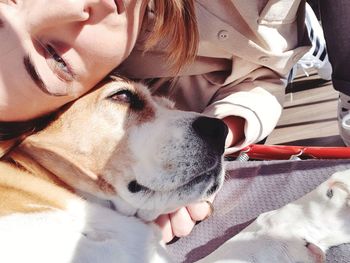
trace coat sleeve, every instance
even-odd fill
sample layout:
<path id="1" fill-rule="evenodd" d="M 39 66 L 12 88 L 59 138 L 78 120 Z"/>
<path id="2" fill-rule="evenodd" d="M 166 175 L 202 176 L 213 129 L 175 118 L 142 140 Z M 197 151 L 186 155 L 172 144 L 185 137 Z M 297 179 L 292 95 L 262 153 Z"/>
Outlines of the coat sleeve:
<path id="1" fill-rule="evenodd" d="M 245 139 L 238 144 L 226 149 L 226 153 L 231 153 L 241 149 L 250 144 L 255 143 L 267 137 L 275 127 L 281 115 L 283 100 L 285 92 L 286 80 L 275 72 L 265 67 L 261 67 L 256 69 L 239 80 L 227 84 L 217 89 L 210 103 L 204 110 L 204 114 L 216 117 L 221 119 L 232 115 L 241 117 L 246 120 L 244 129 Z"/>
<path id="2" fill-rule="evenodd" d="M 222 119 L 229 116 L 239 116 L 246 120 L 244 129 L 245 135 L 244 140 L 226 150 L 226 153 L 231 153 L 239 150 L 250 144 L 258 142 L 268 136 L 272 131 L 276 125 L 281 114 L 283 101 L 285 92 L 286 80 L 279 74 L 268 68 L 252 65 L 250 73 L 244 74 L 239 78 L 233 77 L 234 81 L 230 81 L 233 71 L 225 72 L 218 72 L 207 74 L 200 74 L 185 76 L 179 76 L 170 85 L 167 78 L 152 79 L 152 84 L 150 88 L 158 95 L 165 95 L 174 101 L 177 108 L 184 110 L 194 111 L 203 113 L 208 116 L 215 117 Z"/>

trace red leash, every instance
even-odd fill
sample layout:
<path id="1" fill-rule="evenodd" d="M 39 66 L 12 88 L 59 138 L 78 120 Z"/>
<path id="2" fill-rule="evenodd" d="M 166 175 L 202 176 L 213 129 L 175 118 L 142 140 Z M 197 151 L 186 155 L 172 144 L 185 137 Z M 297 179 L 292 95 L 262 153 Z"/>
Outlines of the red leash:
<path id="1" fill-rule="evenodd" d="M 318 147 L 298 146 L 276 145 L 267 145 L 253 144 L 241 150 L 240 152 L 229 155 L 243 161 L 244 160 L 252 159 L 263 160 L 277 160 L 300 159 L 350 159 L 350 147 Z"/>

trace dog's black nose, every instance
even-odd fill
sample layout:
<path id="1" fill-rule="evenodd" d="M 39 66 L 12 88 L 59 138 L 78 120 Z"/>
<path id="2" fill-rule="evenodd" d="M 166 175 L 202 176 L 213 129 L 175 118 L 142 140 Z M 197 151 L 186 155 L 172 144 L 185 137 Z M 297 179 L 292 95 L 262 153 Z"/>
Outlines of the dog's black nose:
<path id="1" fill-rule="evenodd" d="M 228 131 L 228 129 L 225 123 L 221 120 L 216 118 L 202 117 L 198 117 L 192 124 L 192 126 L 194 130 L 200 138 L 201 138 L 207 143 L 208 143 L 211 148 L 217 151 L 221 154 L 224 152 L 225 141 Z"/>

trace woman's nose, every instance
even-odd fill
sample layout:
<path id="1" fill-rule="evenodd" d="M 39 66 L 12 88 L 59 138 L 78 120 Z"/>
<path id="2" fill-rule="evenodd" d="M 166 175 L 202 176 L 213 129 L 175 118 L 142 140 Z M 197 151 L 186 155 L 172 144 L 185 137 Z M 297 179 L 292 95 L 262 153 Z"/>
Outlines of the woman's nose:
<path id="1" fill-rule="evenodd" d="M 116 11 L 116 7 L 113 0 L 50 0 L 45 7 L 45 12 L 43 12 L 43 8 L 35 8 L 35 6 L 31 7 L 31 14 L 29 19 L 32 20 L 29 24 L 34 27 L 33 29 L 40 30 L 42 27 L 47 28 L 56 26 L 62 24 L 77 22 L 84 22 L 95 23 L 96 21 L 100 21 L 106 16 Z"/>
<path id="2" fill-rule="evenodd" d="M 99 20 L 111 13 L 117 12 L 117 7 L 114 0 L 64 0 L 67 4 L 67 9 L 72 8 L 69 10 L 63 10 L 62 15 L 66 15 L 67 20 L 76 21 Z M 55 0 L 60 2 L 63 0 Z"/>

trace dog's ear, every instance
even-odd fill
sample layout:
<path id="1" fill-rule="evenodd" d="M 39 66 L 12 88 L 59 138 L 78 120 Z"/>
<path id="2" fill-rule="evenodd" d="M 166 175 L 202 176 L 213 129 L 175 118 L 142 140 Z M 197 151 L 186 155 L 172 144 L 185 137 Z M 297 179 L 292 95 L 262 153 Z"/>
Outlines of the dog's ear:
<path id="1" fill-rule="evenodd" d="M 10 139 L 12 140 L 0 141 L 0 158 L 6 155 L 12 148 L 18 144 L 18 139 Z"/>
<path id="2" fill-rule="evenodd" d="M 75 155 L 71 152 L 65 149 L 65 147 L 60 147 L 57 143 L 53 144 L 49 142 L 44 142 L 41 140 L 27 140 L 19 146 L 19 150 L 23 151 L 42 166 L 67 184 L 76 189 L 82 190 L 85 192 L 89 192 L 95 195 L 101 195 L 105 197 L 107 195 L 115 195 L 117 190 L 95 171 L 89 169 L 89 165 L 86 161 L 81 159 L 79 155 Z"/>

